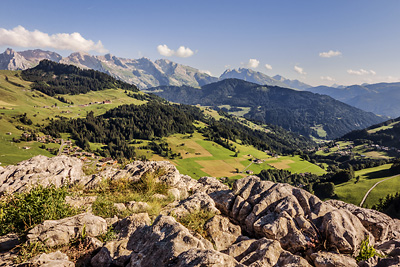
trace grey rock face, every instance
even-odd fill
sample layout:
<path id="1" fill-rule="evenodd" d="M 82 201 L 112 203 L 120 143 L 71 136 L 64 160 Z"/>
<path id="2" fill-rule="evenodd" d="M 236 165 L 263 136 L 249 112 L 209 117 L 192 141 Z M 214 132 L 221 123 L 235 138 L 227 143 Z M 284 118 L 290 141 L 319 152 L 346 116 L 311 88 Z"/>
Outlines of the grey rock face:
<path id="1" fill-rule="evenodd" d="M 311 254 L 311 258 L 313 261 L 316 267 L 358 267 L 357 263 L 355 259 L 345 255 L 338 254 L 327 252 L 319 251 L 321 252 Z"/>
<path id="2" fill-rule="evenodd" d="M 287 266 L 293 264 L 293 266 L 310 266 L 306 260 L 298 256 L 292 254 L 282 249 L 279 242 L 277 241 L 265 238 L 259 239 L 249 239 L 241 241 L 231 246 L 223 252 L 233 257 L 242 264 L 246 266 Z"/>
<path id="3" fill-rule="evenodd" d="M 360 222 L 357 217 L 344 210 L 340 211 L 330 205 L 323 202 L 313 195 L 301 189 L 285 184 L 276 184 L 266 181 L 262 181 L 257 177 L 252 176 L 235 181 L 232 192 L 226 191 L 215 192 L 213 198 L 217 206 L 222 212 L 240 225 L 244 231 L 258 237 L 264 237 L 279 241 L 282 247 L 294 253 L 318 246 L 321 239 L 325 237 L 340 251 L 348 253 L 355 252 L 364 238 L 369 233 Z M 324 232 L 324 237 L 319 234 Z"/>
<path id="4" fill-rule="evenodd" d="M 214 250 L 207 250 L 197 249 L 193 248 L 180 254 L 176 259 L 172 260 L 168 266 L 191 267 L 213 266 L 218 267 L 244 267 L 245 265 L 240 264 L 233 258 L 227 255 Z"/>
<path id="5" fill-rule="evenodd" d="M 195 248 L 203 250 L 208 249 L 213 249 L 211 244 L 202 241 L 191 234 L 188 229 L 187 229 L 177 222 L 173 217 L 160 215 L 151 226 L 143 228 L 143 231 L 135 232 L 129 240 L 127 248 L 128 249 L 133 251 L 129 266 L 166 266 L 168 262 L 191 248 Z"/>
<path id="6" fill-rule="evenodd" d="M 339 209 L 346 210 L 357 216 L 365 228 L 373 235 L 375 239 L 378 243 L 384 240 L 395 238 L 400 238 L 400 233 L 395 221 L 390 217 L 380 212 L 374 210 L 362 208 L 355 205 L 336 200 L 329 200 L 325 202 Z"/>
<path id="7" fill-rule="evenodd" d="M 16 165 L 11 165 L 6 167 L 0 171 L 0 192 L 6 192 L 11 193 L 27 191 L 33 186 L 39 184 L 43 186 L 47 186 L 52 184 L 59 187 L 65 184 L 73 184 L 79 182 L 84 182 L 84 174 L 82 170 L 82 162 L 78 159 L 65 156 L 58 156 L 50 158 L 40 155 L 25 161 L 23 161 Z"/>
<path id="8" fill-rule="evenodd" d="M 69 261 L 68 256 L 63 253 L 59 252 L 61 251 L 57 251 L 52 253 L 46 254 L 44 253 L 37 256 L 33 258 L 28 262 L 29 266 L 37 267 L 41 266 L 42 267 L 49 267 L 53 266 L 68 267 L 72 267 L 76 265 L 73 262 Z"/>
<path id="9" fill-rule="evenodd" d="M 59 220 L 48 220 L 38 225 L 29 231 L 27 236 L 28 242 L 35 242 L 39 241 L 50 247 L 52 247 L 69 243 L 71 239 L 76 238 L 83 232 L 83 228 L 85 227 L 86 234 L 90 237 L 94 237 L 104 233 L 107 231 L 107 225 L 106 221 L 102 218 L 89 213 L 84 213 L 75 216 L 66 218 Z"/>
<path id="10" fill-rule="evenodd" d="M 227 217 L 219 216 L 221 215 L 217 215 L 212 218 L 205 224 L 204 228 L 210 238 L 215 245 L 216 250 L 221 251 L 226 249 L 238 240 L 238 238 L 242 235 L 240 226 L 232 224 Z"/>
<path id="11" fill-rule="evenodd" d="M 164 214 L 177 216 L 178 218 L 194 212 L 202 210 L 210 212 L 217 214 L 220 214 L 220 212 L 215 206 L 214 202 L 209 195 L 200 192 L 192 195 L 186 199 L 180 201 L 176 201 L 168 205 L 162 212 Z"/>
<path id="12" fill-rule="evenodd" d="M 106 243 L 100 250 L 91 260 L 92 266 L 126 266 L 129 262 L 132 251 L 127 249 L 127 245 L 130 237 L 137 231 L 140 232 L 143 227 L 150 225 L 150 219 L 147 213 L 142 213 L 138 214 L 134 214 L 128 217 L 121 220 L 114 224 L 114 229 L 117 234 L 116 238 Z"/>

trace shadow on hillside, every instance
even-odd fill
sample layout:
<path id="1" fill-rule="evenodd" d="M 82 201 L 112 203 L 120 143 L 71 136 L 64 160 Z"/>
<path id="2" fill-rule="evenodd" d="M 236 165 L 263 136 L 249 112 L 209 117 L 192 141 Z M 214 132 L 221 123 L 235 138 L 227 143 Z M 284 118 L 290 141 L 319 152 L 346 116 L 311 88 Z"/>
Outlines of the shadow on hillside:
<path id="1" fill-rule="evenodd" d="M 376 179 L 386 177 L 392 176 L 394 175 L 392 171 L 389 169 L 387 170 L 381 170 L 373 172 L 366 174 L 366 179 Z"/>

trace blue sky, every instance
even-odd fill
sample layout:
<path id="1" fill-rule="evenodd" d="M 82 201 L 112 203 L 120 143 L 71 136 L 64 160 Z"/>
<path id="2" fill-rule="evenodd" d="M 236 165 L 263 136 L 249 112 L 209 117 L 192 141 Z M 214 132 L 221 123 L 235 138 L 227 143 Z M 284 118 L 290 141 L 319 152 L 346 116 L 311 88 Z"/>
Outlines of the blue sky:
<path id="1" fill-rule="evenodd" d="M 400 81 L 400 1 L 394 0 L 376 1 L 360 0 L 314 1 L 287 0 L 245 1 L 226 0 L 174 1 L 124 1 L 120 0 L 106 1 L 2 1 L 0 12 L 0 50 L 4 51 L 8 46 L 18 51 L 33 48 L 55 51 L 66 57 L 74 50 L 81 50 L 93 54 L 103 54 L 108 52 L 119 57 L 136 58 L 144 56 L 153 59 L 165 58 L 209 72 L 217 77 L 227 68 L 249 67 L 271 76 L 279 74 L 291 79 L 298 79 L 312 85 L 327 84 L 352 84 Z"/>

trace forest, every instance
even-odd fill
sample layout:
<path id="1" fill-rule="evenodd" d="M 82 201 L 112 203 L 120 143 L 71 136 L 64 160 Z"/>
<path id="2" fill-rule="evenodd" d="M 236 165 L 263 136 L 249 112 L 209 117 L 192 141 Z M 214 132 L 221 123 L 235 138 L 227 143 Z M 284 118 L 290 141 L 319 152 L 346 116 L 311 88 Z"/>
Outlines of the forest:
<path id="1" fill-rule="evenodd" d="M 135 92 L 139 91 L 135 85 L 132 85 L 116 79 L 109 75 L 101 72 L 89 69 L 84 70 L 72 65 L 61 64 L 47 60 L 42 60 L 36 67 L 22 71 L 21 77 L 27 81 L 33 82 L 32 89 L 40 91 L 50 96 L 54 96 L 57 94 L 69 94 L 73 95 L 78 94 L 83 94 L 92 91 L 98 91 L 108 89 L 114 89 L 118 88 Z"/>

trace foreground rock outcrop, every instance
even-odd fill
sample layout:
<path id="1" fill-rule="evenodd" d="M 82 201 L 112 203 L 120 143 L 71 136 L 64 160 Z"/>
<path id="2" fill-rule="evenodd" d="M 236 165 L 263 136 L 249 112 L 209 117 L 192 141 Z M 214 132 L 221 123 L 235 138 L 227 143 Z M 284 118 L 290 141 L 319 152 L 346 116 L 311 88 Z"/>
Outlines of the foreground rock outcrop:
<path id="1" fill-rule="evenodd" d="M 79 170 L 67 164 L 70 159 L 55 157 L 62 161 L 60 165 L 48 160 L 49 166 L 36 168 L 32 165 L 35 159 L 0 170 L 0 186 L 4 191 L 15 192 L 29 190 L 28 177 L 37 177 L 44 175 L 43 185 L 53 183 L 57 186 L 63 184 L 64 174 L 70 172 L 73 176 L 67 178 L 89 188 L 95 187 L 102 179 L 139 181 L 144 174 L 151 172 L 158 172 L 157 182 L 164 183 L 174 190 L 175 201 L 165 207 L 153 223 L 145 211 L 149 208 L 145 202 L 132 202 L 115 204 L 131 211 L 139 212 L 122 219 L 105 219 L 95 216 L 89 212 L 56 221 L 46 221 L 30 230 L 27 236 L 28 242 L 42 242 L 49 247 L 67 244 L 83 232 L 89 236 L 95 250 L 88 258 L 92 266 L 316 266 L 398 266 L 400 262 L 400 222 L 378 212 L 335 200 L 323 201 L 304 190 L 285 184 L 278 184 L 268 181 L 261 181 L 257 176 L 250 176 L 236 181 L 231 189 L 213 177 L 204 177 L 196 181 L 178 172 L 174 166 L 167 162 L 135 162 L 128 165 L 122 170 L 109 168 L 96 175 L 78 177 Z M 200 211 L 215 215 L 204 223 L 204 228 L 201 235 L 179 223 L 181 218 Z M 365 238 L 386 258 L 376 257 L 357 263 L 355 259 Z M 68 202 L 73 205 L 85 207 L 95 201 L 95 197 L 69 197 Z M 114 238 L 102 244 L 96 237 L 107 232 L 107 222 L 112 222 L 116 234 Z M 19 239 L 11 235 L 1 247 L 8 249 L 18 244 Z M 71 263 L 64 255 L 49 255 L 67 266 Z M 29 171 L 21 170 L 22 166 L 29 166 Z M 46 259 L 46 255 L 41 255 L 39 259 Z"/>
<path id="2" fill-rule="evenodd" d="M 84 183 L 85 177 L 82 168 L 82 161 L 76 158 L 64 156 L 59 156 L 51 158 L 40 155 L 25 161 L 23 161 L 16 165 L 10 165 L 0 170 L 0 193 L 2 192 L 13 193 L 27 191 L 33 186 L 38 185 L 46 186 L 53 185 L 59 187 L 65 184 Z"/>

